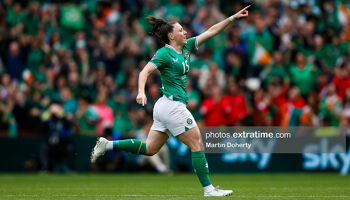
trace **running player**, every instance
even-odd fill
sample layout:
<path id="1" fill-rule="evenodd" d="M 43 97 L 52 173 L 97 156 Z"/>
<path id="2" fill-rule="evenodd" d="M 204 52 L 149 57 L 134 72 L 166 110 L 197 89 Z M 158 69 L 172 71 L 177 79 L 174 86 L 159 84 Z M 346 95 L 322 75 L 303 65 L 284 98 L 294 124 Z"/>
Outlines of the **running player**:
<path id="1" fill-rule="evenodd" d="M 249 5 L 232 16 L 212 26 L 208 30 L 196 37 L 186 39 L 187 33 L 179 23 L 175 21 L 166 22 L 166 21 L 149 16 L 148 18 L 149 22 L 152 26 L 152 34 L 166 46 L 160 48 L 140 73 L 138 83 L 139 90 L 136 101 L 143 106 L 148 102 L 145 93 L 145 86 L 147 78 L 155 69 L 159 69 L 162 83 L 161 91 L 164 95 L 155 103 L 153 114 L 153 123 L 146 142 L 133 139 L 110 141 L 102 137 L 97 141 L 91 156 L 91 162 L 95 162 L 98 157 L 102 155 L 108 150 L 121 150 L 137 154 L 142 154 L 150 156 L 155 155 L 166 142 L 169 136 L 166 132 L 168 131 L 189 147 L 192 153 L 192 164 L 195 172 L 204 190 L 204 196 L 227 196 L 232 194 L 232 190 L 222 190 L 212 185 L 209 176 L 209 170 L 205 155 L 202 150 L 201 137 L 199 129 L 191 113 L 187 110 L 186 105 L 188 101 L 186 90 L 187 75 L 189 70 L 190 56 L 191 52 L 206 41 L 219 33 L 230 24 L 233 20 L 248 16 Z"/>

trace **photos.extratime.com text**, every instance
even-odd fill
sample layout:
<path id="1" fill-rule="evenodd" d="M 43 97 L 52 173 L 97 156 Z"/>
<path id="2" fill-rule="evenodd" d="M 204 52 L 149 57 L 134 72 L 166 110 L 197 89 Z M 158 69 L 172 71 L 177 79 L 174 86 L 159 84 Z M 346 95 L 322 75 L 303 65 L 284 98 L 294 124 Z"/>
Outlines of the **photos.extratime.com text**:
<path id="1" fill-rule="evenodd" d="M 249 132 L 245 131 L 239 132 L 215 132 L 209 131 L 211 132 L 206 132 L 205 135 L 206 139 L 219 139 L 240 138 L 255 139 L 253 138 L 262 139 L 285 138 L 291 138 L 291 133 L 287 132 L 281 133 L 265 132 L 255 131 Z"/>

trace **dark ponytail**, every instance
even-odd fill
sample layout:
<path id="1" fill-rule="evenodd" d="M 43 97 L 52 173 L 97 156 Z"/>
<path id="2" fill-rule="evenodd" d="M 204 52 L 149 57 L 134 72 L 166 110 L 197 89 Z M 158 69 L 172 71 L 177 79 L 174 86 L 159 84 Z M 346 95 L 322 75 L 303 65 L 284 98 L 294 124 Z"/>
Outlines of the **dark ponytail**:
<path id="1" fill-rule="evenodd" d="M 148 22 L 152 27 L 151 35 L 155 36 L 156 38 L 160 40 L 163 45 L 165 44 L 169 44 L 169 41 L 168 34 L 172 32 L 173 30 L 173 25 L 178 22 L 175 21 L 167 22 L 165 20 L 156 18 L 152 16 L 147 16 Z"/>

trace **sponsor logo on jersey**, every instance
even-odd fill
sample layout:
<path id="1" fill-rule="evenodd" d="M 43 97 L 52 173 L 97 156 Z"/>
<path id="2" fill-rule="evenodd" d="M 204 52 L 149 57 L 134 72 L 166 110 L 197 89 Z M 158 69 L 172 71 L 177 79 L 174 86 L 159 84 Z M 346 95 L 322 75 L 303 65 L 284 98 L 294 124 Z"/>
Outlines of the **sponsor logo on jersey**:
<path id="1" fill-rule="evenodd" d="M 174 63 L 176 63 L 178 60 L 178 58 L 174 59 L 176 58 L 173 58 Z"/>
<path id="2" fill-rule="evenodd" d="M 190 57 L 190 52 L 188 51 L 184 51 L 184 55 L 185 59 L 189 59 Z"/>
<path id="3" fill-rule="evenodd" d="M 157 56 L 157 54 L 154 54 L 154 55 L 151 60 L 154 60 Z"/>

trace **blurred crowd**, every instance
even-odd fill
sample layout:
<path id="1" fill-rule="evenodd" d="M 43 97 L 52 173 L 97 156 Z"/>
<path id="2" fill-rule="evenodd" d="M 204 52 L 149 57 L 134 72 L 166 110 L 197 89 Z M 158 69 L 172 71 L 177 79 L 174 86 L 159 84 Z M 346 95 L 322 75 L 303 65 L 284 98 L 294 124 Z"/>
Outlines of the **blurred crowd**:
<path id="1" fill-rule="evenodd" d="M 197 36 L 214 24 L 233 14 L 251 2 L 247 1 L 203 0 L 128 0 L 110 1 L 106 0 L 56 1 L 26 1 L 2 0 L 0 6 L 0 135 L 12 137 L 19 135 L 34 135 L 45 134 L 50 144 L 55 144 L 57 138 L 67 138 L 75 134 L 105 136 L 114 139 L 126 137 L 144 137 L 137 134 L 147 134 L 154 104 L 161 95 L 158 90 L 161 84 L 158 72 L 152 74 L 148 79 L 146 87 L 148 102 L 145 107 L 138 106 L 135 100 L 137 94 L 138 74 L 150 59 L 159 47 L 159 42 L 149 35 L 150 28 L 145 17 L 151 15 L 167 19 L 176 18 L 185 28 L 189 37 Z M 191 68 L 187 87 L 189 98 L 188 108 L 201 126 L 239 126 L 349 126 L 350 122 L 350 2 L 345 0 L 256 0 L 250 9 L 248 18 L 237 20 L 224 31 L 203 45 L 191 55 Z"/>

